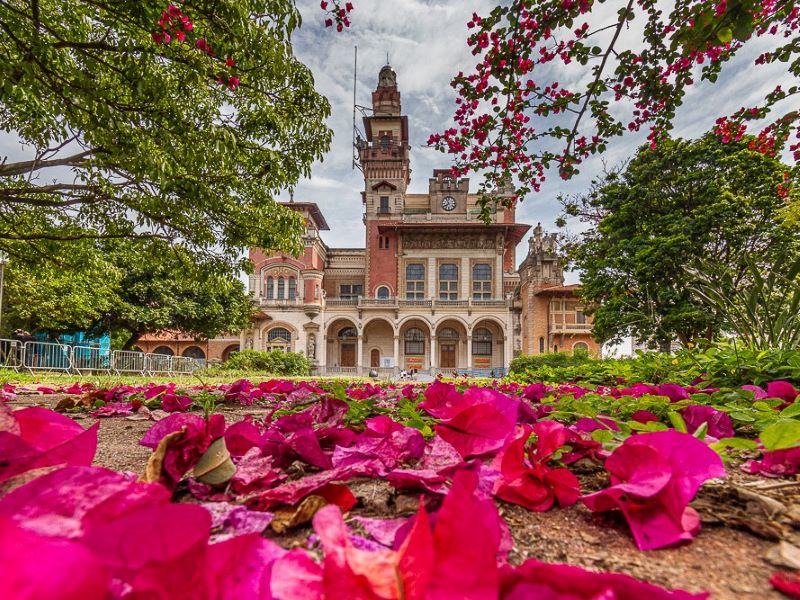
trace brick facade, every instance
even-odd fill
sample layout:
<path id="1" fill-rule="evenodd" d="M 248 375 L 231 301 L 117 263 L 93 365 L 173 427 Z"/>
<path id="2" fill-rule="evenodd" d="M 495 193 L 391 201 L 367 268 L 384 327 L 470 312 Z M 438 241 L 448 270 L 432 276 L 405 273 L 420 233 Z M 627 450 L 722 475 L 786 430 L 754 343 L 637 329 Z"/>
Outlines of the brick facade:
<path id="1" fill-rule="evenodd" d="M 515 209 L 497 206 L 488 224 L 479 219 L 479 195 L 471 193 L 468 178 L 454 179 L 446 168 L 434 170 L 425 194 L 407 193 L 411 171 L 407 116 L 401 114 L 401 99 L 394 71 L 387 65 L 380 70 L 371 115 L 364 118 L 364 139 L 358 140 L 359 163 L 364 175 L 364 189 L 360 194 L 364 212 L 364 246 L 360 248 L 329 248 L 318 234 L 329 227 L 315 202 L 284 203 L 305 216 L 304 254 L 298 258 L 251 248 L 253 271 L 249 285 L 257 310 L 251 328 L 240 333 L 238 343 L 241 348 L 278 349 L 304 352 L 319 371 L 362 372 L 375 367 L 389 372 L 409 368 L 447 373 L 456 370 L 500 371 L 517 353 L 538 353 L 540 338 L 544 351 L 569 350 L 581 343 L 594 352 L 600 351 L 590 334 L 587 320 L 577 304 L 577 286 L 564 286 L 561 260 L 556 254 L 555 237 L 536 229 L 524 261 L 516 271 L 516 247 L 530 227 L 516 222 Z M 193 342 L 168 336 L 148 336 L 138 345 L 149 352 L 171 340 L 178 351 Z M 204 341 L 207 358 L 220 360 L 233 344 L 232 339 Z M 511 187 L 500 192 L 511 196 Z"/>

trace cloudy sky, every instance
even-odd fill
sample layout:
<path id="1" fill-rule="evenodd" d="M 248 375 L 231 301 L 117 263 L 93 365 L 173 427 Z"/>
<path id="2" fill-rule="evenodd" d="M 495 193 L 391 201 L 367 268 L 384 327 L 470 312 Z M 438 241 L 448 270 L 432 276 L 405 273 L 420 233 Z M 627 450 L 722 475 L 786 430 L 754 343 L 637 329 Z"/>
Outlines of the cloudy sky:
<path id="1" fill-rule="evenodd" d="M 455 93 L 448 83 L 459 70 L 469 71 L 477 60 L 468 52 L 466 24 L 474 11 L 481 15 L 487 15 L 495 3 L 485 0 L 356 0 L 350 29 L 338 34 L 323 26 L 324 13 L 320 10 L 318 0 L 298 0 L 305 22 L 294 40 L 297 55 L 313 70 L 318 88 L 331 101 L 332 113 L 329 123 L 335 133 L 332 148 L 324 160 L 314 166 L 311 178 L 302 182 L 295 191 L 295 199 L 318 202 L 332 229 L 323 236 L 328 245 L 352 247 L 364 245 L 360 191 L 364 188 L 360 172 L 351 168 L 353 84 L 353 48 L 358 45 L 357 103 L 367 106 L 377 81 L 377 73 L 388 57 L 397 74 L 404 112 L 409 116 L 412 157 L 411 192 L 427 192 L 427 179 L 433 168 L 450 167 L 449 157 L 423 146 L 429 135 L 447 128 L 455 107 Z M 684 137 L 697 137 L 712 128 L 717 117 L 734 111 L 743 105 L 754 105 L 766 90 L 781 82 L 780 67 L 750 69 L 753 59 L 763 48 L 752 47 L 729 65 L 717 85 L 697 85 L 688 95 L 677 120 L 675 134 Z M 548 180 L 541 192 L 527 197 L 516 212 L 519 221 L 554 229 L 559 212 L 558 195 L 582 192 L 591 179 L 602 172 L 603 162 L 614 165 L 630 157 L 645 138 L 642 134 L 615 139 L 604 157 L 584 163 L 581 175 L 565 183 L 556 176 Z M 609 24 L 619 6 L 612 0 L 602 6 L 604 13 L 590 20 L 590 26 Z M 574 82 L 586 74 L 559 72 L 554 78 L 564 82 Z M 622 43 L 636 39 L 638 33 L 633 29 L 623 34 Z M 580 231 L 580 223 L 569 224 L 569 231 Z M 570 274 L 569 281 L 577 281 L 578 274 Z M 478 186 L 473 175 L 471 186 L 473 190 Z M 520 249 L 517 260 L 524 258 Z"/>

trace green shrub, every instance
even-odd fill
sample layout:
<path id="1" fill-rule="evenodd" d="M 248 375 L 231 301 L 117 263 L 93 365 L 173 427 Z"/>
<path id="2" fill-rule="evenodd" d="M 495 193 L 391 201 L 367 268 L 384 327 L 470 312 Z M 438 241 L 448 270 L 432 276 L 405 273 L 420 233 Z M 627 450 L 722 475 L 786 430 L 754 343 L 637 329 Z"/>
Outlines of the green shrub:
<path id="1" fill-rule="evenodd" d="M 242 350 L 231 354 L 228 360 L 220 367 L 224 370 L 233 370 L 263 373 L 279 376 L 299 376 L 308 375 L 310 371 L 308 360 L 303 354 L 276 350 L 268 352 L 253 350 Z"/>
<path id="2" fill-rule="evenodd" d="M 682 366 L 702 375 L 705 381 L 716 387 L 734 387 L 746 384 L 762 385 L 767 382 L 777 380 L 785 380 L 800 385 L 800 350 L 791 350 L 775 348 L 762 350 L 728 342 L 719 342 L 705 347 L 681 351 L 676 356 Z"/>
<path id="3" fill-rule="evenodd" d="M 535 371 L 544 367 L 567 367 L 586 363 L 592 361 L 587 350 L 577 349 L 571 353 L 567 352 L 559 352 L 547 353 L 536 355 L 524 355 L 514 358 L 511 363 L 510 368 L 510 373 L 522 373 L 528 371 Z"/>

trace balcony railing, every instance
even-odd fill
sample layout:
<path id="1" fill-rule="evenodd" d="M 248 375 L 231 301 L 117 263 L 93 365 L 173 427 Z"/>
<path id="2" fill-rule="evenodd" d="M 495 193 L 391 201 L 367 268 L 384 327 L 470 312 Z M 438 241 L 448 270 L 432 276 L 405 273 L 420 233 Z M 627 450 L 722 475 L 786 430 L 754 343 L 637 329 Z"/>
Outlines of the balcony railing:
<path id="1" fill-rule="evenodd" d="M 326 306 L 330 307 L 343 306 L 356 306 L 360 303 L 358 298 L 328 298 L 325 302 Z"/>
<path id="2" fill-rule="evenodd" d="M 447 223 L 480 222 L 480 215 L 472 211 L 466 213 L 432 213 L 427 211 L 427 209 L 417 212 L 420 209 L 405 209 L 401 217 L 402 222 L 409 223 Z M 497 214 L 491 214 L 490 222 L 497 222 Z"/>
<path id="3" fill-rule="evenodd" d="M 592 331 L 592 323 L 554 323 L 550 322 L 550 331 L 553 333 L 587 333 Z"/>
<path id="4" fill-rule="evenodd" d="M 361 297 L 357 299 L 343 298 L 328 298 L 325 306 L 329 308 L 342 307 L 356 307 L 360 309 L 388 309 L 411 308 L 450 309 L 461 308 L 504 308 L 509 305 L 509 301 L 502 298 L 494 298 L 478 300 L 470 298 L 453 300 L 431 299 L 409 299 L 400 297 L 382 298 L 367 298 Z"/>
<path id="5" fill-rule="evenodd" d="M 266 307 L 278 308 L 283 307 L 293 307 L 302 306 L 304 302 L 301 298 L 287 299 L 269 299 L 265 297 L 260 297 L 258 300 L 260 305 Z"/>

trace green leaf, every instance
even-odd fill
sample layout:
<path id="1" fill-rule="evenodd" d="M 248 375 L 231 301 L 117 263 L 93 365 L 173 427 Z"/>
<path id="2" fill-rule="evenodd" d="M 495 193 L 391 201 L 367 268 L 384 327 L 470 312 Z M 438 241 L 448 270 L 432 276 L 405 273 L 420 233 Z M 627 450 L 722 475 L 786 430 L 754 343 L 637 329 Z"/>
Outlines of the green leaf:
<path id="1" fill-rule="evenodd" d="M 613 441 L 614 437 L 613 432 L 607 429 L 599 429 L 592 431 L 591 436 L 593 440 L 598 442 L 605 443 Z"/>
<path id="2" fill-rule="evenodd" d="M 771 451 L 790 448 L 800 445 L 800 421 L 790 420 L 784 420 L 773 424 L 768 427 L 761 432 L 760 437 L 762 443 L 766 449 Z"/>
<path id="3" fill-rule="evenodd" d="M 729 27 L 723 27 L 718 30 L 717 34 L 717 38 L 723 43 L 729 43 L 733 38 L 733 30 Z"/>
<path id="4" fill-rule="evenodd" d="M 730 438 L 723 438 L 710 446 L 714 449 L 721 448 L 729 448 L 747 450 L 755 450 L 758 446 L 754 440 L 743 438 L 732 437 Z"/>
<path id="5" fill-rule="evenodd" d="M 784 409 L 779 413 L 781 417 L 790 418 L 800 415 L 800 403 L 797 402 Z"/>
<path id="6" fill-rule="evenodd" d="M 671 411 L 668 415 L 670 422 L 675 430 L 684 433 L 688 432 L 686 424 L 682 416 L 678 412 Z"/>
<path id="7" fill-rule="evenodd" d="M 704 440 L 708 429 L 708 422 L 703 422 L 695 431 L 692 435 L 696 438 L 700 440 Z"/>

